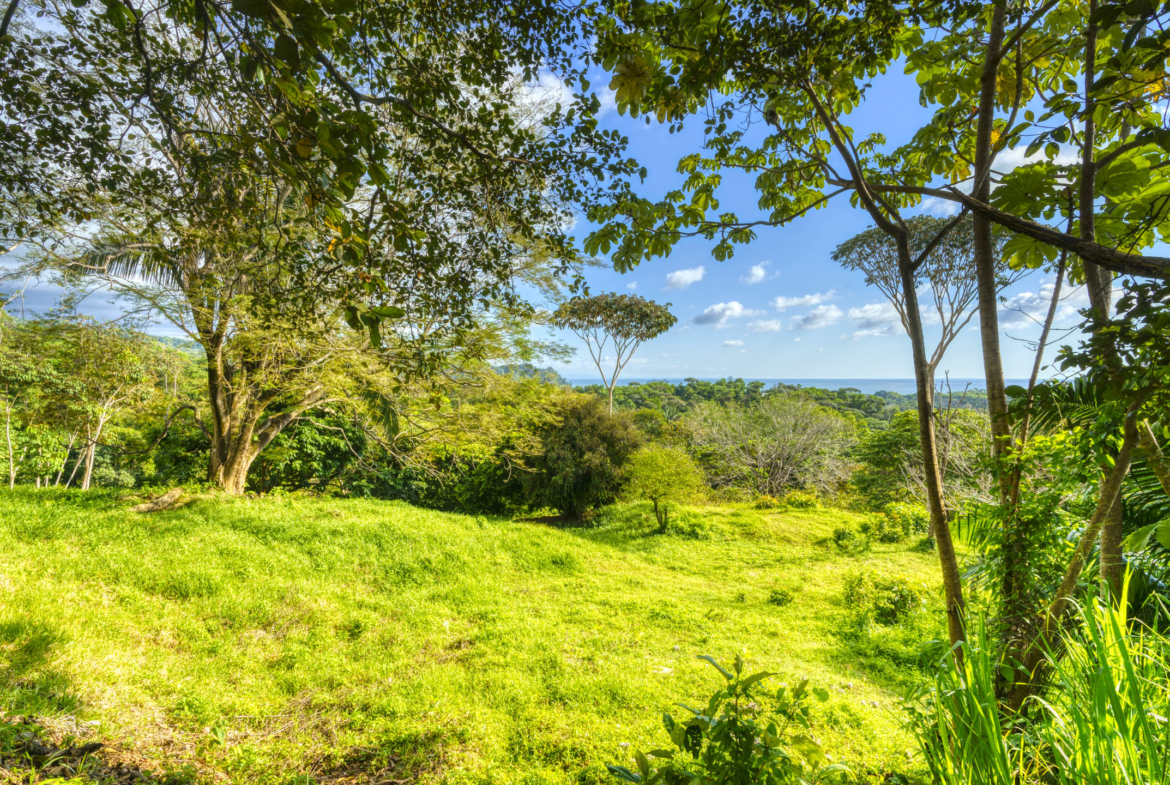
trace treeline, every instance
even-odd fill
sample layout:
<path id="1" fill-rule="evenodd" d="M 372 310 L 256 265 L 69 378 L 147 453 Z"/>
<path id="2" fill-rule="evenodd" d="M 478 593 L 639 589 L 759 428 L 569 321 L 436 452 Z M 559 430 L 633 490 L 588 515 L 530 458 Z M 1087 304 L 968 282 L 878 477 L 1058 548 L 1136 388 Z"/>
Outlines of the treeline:
<path id="1" fill-rule="evenodd" d="M 888 391 L 866 394 L 855 388 L 826 389 L 795 384 L 776 383 L 769 388 L 764 381 L 729 378 L 712 381 L 689 378 L 680 383 L 664 381 L 630 382 L 613 390 L 615 408 L 634 410 L 652 409 L 661 412 L 667 420 L 673 421 L 702 402 L 752 404 L 772 395 L 800 394 L 821 405 L 839 412 L 854 414 L 869 429 L 886 429 L 897 414 L 917 407 L 917 395 L 907 395 Z M 985 411 L 987 407 L 985 391 L 977 389 L 960 389 L 948 390 L 944 388 L 940 393 L 940 403 L 949 408 Z M 576 386 L 576 391 L 604 397 L 607 393 L 602 384 Z"/>

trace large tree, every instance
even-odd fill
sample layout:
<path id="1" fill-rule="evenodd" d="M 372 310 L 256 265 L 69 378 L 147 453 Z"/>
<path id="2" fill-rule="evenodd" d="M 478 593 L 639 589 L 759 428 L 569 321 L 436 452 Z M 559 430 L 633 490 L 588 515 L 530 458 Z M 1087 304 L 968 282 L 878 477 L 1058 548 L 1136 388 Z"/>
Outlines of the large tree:
<path id="1" fill-rule="evenodd" d="M 117 176 L 105 176 L 85 157 L 52 162 L 83 184 L 84 212 L 38 211 L 48 218 L 31 231 L 27 220 L 8 231 L 36 243 L 40 260 L 78 275 L 98 278 L 181 327 L 203 346 L 207 359 L 211 480 L 237 493 L 256 454 L 289 422 L 330 395 L 324 382 L 353 375 L 355 351 L 377 354 L 383 372 L 402 379 L 432 376 L 490 313 L 532 314 L 518 286 L 526 261 L 538 248 L 548 266 L 563 272 L 575 259 L 568 235 L 573 202 L 596 197 L 603 174 L 628 172 L 628 164 L 613 158 L 624 140 L 595 130 L 596 98 L 581 92 L 570 106 L 534 94 L 533 82 L 542 69 L 573 86 L 581 76 L 561 52 L 581 34 L 559 7 L 533 3 L 501 18 L 481 3 L 409 4 L 238 2 L 233 4 L 107 3 L 105 11 L 38 1 L 19 7 L 10 50 L 34 65 L 49 67 L 102 111 L 99 129 L 79 128 L 65 146 L 96 145 L 118 164 Z M 17 119 L 39 115 L 21 103 L 5 108 Z M 48 23 L 21 18 L 25 8 L 35 9 Z M 10 177 L 16 196 L 35 190 Z M 341 335 L 344 322 L 361 333 Z M 50 92 L 35 108 L 58 99 Z"/>

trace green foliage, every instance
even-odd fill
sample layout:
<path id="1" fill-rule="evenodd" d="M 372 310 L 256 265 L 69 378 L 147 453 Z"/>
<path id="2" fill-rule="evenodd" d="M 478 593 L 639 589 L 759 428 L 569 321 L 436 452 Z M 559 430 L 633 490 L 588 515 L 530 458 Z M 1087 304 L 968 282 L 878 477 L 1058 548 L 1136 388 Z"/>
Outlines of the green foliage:
<path id="1" fill-rule="evenodd" d="M 831 540 L 838 548 L 847 553 L 855 554 L 869 550 L 870 546 L 869 538 L 860 533 L 853 526 L 838 526 L 832 531 Z"/>
<path id="2" fill-rule="evenodd" d="M 743 659 L 737 655 L 730 672 L 710 657 L 701 657 L 719 672 L 727 684 L 714 693 L 703 710 L 678 704 L 692 716 L 678 721 L 668 712 L 662 718 L 673 748 L 634 753 L 637 772 L 623 766 L 608 766 L 611 773 L 622 782 L 653 784 L 723 785 L 727 783 L 760 783 L 764 785 L 817 781 L 849 771 L 842 764 L 829 764 L 827 756 L 811 732 L 811 700 L 828 701 L 828 690 L 809 687 L 805 678 L 792 687 L 783 684 L 773 693 L 761 684 L 775 675 L 767 672 L 745 675 Z"/>
<path id="3" fill-rule="evenodd" d="M 1165 676 L 1170 665 L 1170 640 L 1159 630 L 1128 622 L 1124 609 L 1110 608 L 1095 598 L 1077 614 L 1073 624 L 1062 630 L 1060 642 L 1047 656 L 1048 686 L 1008 723 L 996 708 L 996 687 L 1002 674 L 1012 675 L 1012 665 L 995 657 L 995 641 L 983 621 L 969 626 L 969 640 L 961 645 L 961 662 L 949 653 L 938 661 L 932 684 L 916 693 L 909 703 L 912 726 L 935 781 L 945 785 L 964 785 L 975 782 L 1014 782 L 1023 785 L 1111 785 L 1164 782 L 1168 774 L 1165 751 L 1170 735 L 1164 719 L 1170 709 L 1170 691 Z"/>
<path id="4" fill-rule="evenodd" d="M 763 494 L 756 498 L 752 505 L 757 509 L 764 510 L 768 510 L 780 508 L 784 506 L 784 502 L 771 495 Z"/>
<path id="5" fill-rule="evenodd" d="M 686 451 L 677 448 L 653 446 L 641 449 L 630 458 L 626 476 L 629 492 L 635 496 L 648 499 L 652 502 L 660 532 L 666 533 L 669 526 L 669 509 L 672 504 L 689 502 L 701 495 L 706 486 L 704 474 Z"/>
<path id="6" fill-rule="evenodd" d="M 532 504 L 537 507 L 551 507 L 570 517 L 579 517 L 588 510 L 613 502 L 622 489 L 624 465 L 642 444 L 642 438 L 626 414 L 610 415 L 598 400 L 590 396 L 575 395 L 564 399 L 557 413 L 559 421 L 544 427 L 539 433 L 542 450 L 531 461 L 532 472 L 525 476 L 523 482 Z"/>
<path id="7" fill-rule="evenodd" d="M 871 620 L 883 625 L 893 625 L 901 623 L 923 607 L 925 598 L 924 588 L 919 583 L 903 577 L 882 575 L 874 576 L 867 570 L 854 570 L 846 574 L 843 585 L 843 598 L 848 609 L 857 621 L 864 622 Z"/>
<path id="8" fill-rule="evenodd" d="M 883 509 L 884 514 L 896 526 L 906 532 L 906 536 L 913 534 L 925 534 L 929 531 L 930 515 L 923 505 L 899 502 L 892 502 Z"/>
<path id="9" fill-rule="evenodd" d="M 805 510 L 818 509 L 821 505 L 817 496 L 814 492 L 799 490 L 790 490 L 782 497 L 781 502 L 784 506 L 792 509 Z"/>
<path id="10" fill-rule="evenodd" d="M 921 505 L 901 502 L 890 502 L 884 511 L 867 517 L 861 525 L 861 532 L 881 543 L 899 543 L 914 534 L 927 534 L 929 527 L 929 514 Z"/>
<path id="11" fill-rule="evenodd" d="M 791 604 L 795 598 L 795 594 L 790 588 L 777 588 L 770 591 L 768 598 L 768 603 L 780 607 L 784 607 Z"/>

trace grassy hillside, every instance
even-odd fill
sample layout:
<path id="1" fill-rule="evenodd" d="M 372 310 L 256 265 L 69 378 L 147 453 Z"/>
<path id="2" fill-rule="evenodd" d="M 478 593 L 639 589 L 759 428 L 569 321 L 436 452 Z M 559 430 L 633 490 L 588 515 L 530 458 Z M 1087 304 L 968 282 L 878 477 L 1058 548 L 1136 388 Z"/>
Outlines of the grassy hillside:
<path id="1" fill-rule="evenodd" d="M 682 518 L 682 534 L 654 535 L 652 517 L 644 506 L 615 507 L 592 529 L 558 529 L 540 524 L 443 514 L 396 503 L 298 498 L 198 501 L 177 511 L 144 516 L 131 513 L 113 494 L 0 490 L 0 707 L 12 714 L 38 714 L 90 723 L 116 756 L 238 783 L 350 782 L 583 783 L 608 781 L 606 762 L 628 763 L 633 749 L 662 746 L 661 713 L 677 701 L 703 701 L 715 685 L 713 670 L 695 656 L 708 653 L 724 661 L 741 651 L 753 668 L 809 677 L 833 696 L 816 710 L 817 732 L 837 759 L 906 771 L 912 740 L 900 729 L 899 695 L 917 677 L 918 642 L 942 634 L 938 598 L 906 628 L 855 632 L 840 596 L 843 574 L 857 568 L 907 575 L 937 586 L 935 556 L 902 546 L 879 546 L 863 556 L 846 557 L 825 540 L 834 527 L 854 519 L 847 512 L 763 512 L 739 507 L 698 508 Z M 771 600 L 775 589 L 792 589 L 795 600 L 782 607 Z"/>

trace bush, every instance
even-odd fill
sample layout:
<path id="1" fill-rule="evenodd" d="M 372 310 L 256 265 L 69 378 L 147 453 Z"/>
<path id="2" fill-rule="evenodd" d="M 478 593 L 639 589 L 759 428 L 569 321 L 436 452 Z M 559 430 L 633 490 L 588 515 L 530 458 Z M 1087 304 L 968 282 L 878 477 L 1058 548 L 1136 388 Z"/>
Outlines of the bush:
<path id="1" fill-rule="evenodd" d="M 114 488 L 132 488 L 136 483 L 135 477 L 129 471 L 116 469 L 111 466 L 106 465 L 94 468 L 92 480 L 94 486 Z"/>
<path id="2" fill-rule="evenodd" d="M 785 494 L 783 498 L 783 504 L 792 509 L 817 509 L 821 506 L 816 494 L 808 491 L 796 490 L 792 490 Z"/>
<path id="3" fill-rule="evenodd" d="M 743 673 L 744 662 L 738 655 L 730 673 L 709 657 L 700 657 L 715 667 L 726 682 L 699 711 L 682 706 L 695 716 L 677 721 L 671 714 L 663 714 L 663 723 L 674 749 L 635 753 L 636 772 L 624 766 L 607 766 L 616 779 L 632 783 L 687 783 L 691 785 L 723 785 L 727 783 L 788 783 L 822 781 L 825 774 L 846 771 L 840 764 L 826 765 L 827 757 L 811 733 L 809 697 L 826 702 L 829 696 L 827 689 L 810 689 L 806 678 L 792 687 L 783 684 L 774 692 L 762 688 L 770 674 L 764 673 L 749 676 Z"/>
<path id="4" fill-rule="evenodd" d="M 897 543 L 905 539 L 909 533 L 902 525 L 884 514 L 879 513 L 868 517 L 860 526 L 861 531 L 867 536 L 881 543 Z"/>
<path id="5" fill-rule="evenodd" d="M 699 496 L 705 487 L 705 478 L 701 470 L 684 450 L 670 447 L 652 446 L 643 449 L 633 455 L 629 462 L 627 479 L 630 494 L 652 501 L 660 532 L 665 533 L 668 528 L 670 505 L 690 501 Z"/>
<path id="6" fill-rule="evenodd" d="M 765 494 L 758 497 L 755 501 L 753 505 L 755 509 L 764 510 L 776 509 L 783 506 L 782 502 L 773 496 Z"/>
<path id="7" fill-rule="evenodd" d="M 906 532 L 907 536 L 911 534 L 928 534 L 930 526 L 930 515 L 926 508 L 920 504 L 901 502 L 892 502 L 884 507 L 884 514 Z"/>
<path id="8" fill-rule="evenodd" d="M 842 550 L 849 553 L 859 553 L 869 549 L 870 545 L 869 539 L 852 528 L 845 526 L 841 526 L 834 529 L 831 538 L 835 545 Z"/>
<path id="9" fill-rule="evenodd" d="M 851 572 L 845 576 L 843 596 L 846 605 L 859 620 L 864 621 L 871 619 L 883 625 L 897 624 L 905 620 L 924 604 L 924 590 L 920 585 L 900 577 L 880 577 L 875 579 L 868 572 Z"/>
<path id="10" fill-rule="evenodd" d="M 791 604 L 795 596 L 793 590 L 786 588 L 778 588 L 771 591 L 768 599 L 768 603 L 779 607 L 783 607 Z"/>
<path id="11" fill-rule="evenodd" d="M 566 515 L 579 517 L 589 509 L 613 502 L 621 491 L 624 465 L 642 444 L 642 438 L 626 413 L 608 414 L 606 405 L 593 396 L 573 395 L 566 398 L 559 406 L 557 422 L 540 429 L 541 453 L 530 462 L 534 471 L 524 477 L 524 487 L 534 505 L 551 507 Z"/>

